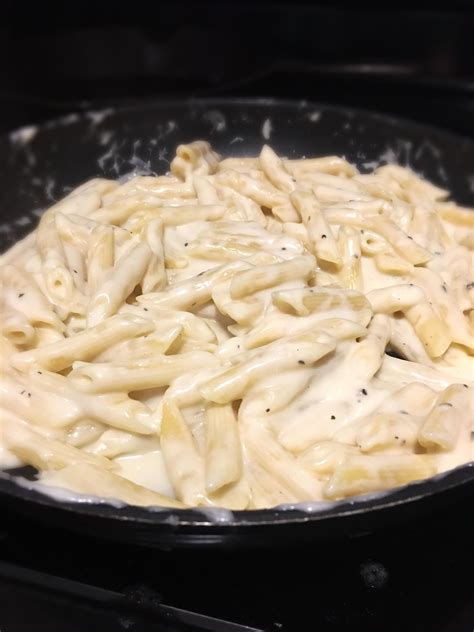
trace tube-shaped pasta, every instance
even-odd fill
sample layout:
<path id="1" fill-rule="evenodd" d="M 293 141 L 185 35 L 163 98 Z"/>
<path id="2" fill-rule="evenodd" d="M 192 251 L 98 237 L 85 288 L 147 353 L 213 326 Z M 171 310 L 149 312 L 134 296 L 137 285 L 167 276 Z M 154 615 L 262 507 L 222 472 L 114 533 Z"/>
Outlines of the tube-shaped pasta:
<path id="1" fill-rule="evenodd" d="M 140 304 L 166 308 L 189 310 L 210 300 L 212 291 L 212 287 L 215 282 L 224 280 L 230 278 L 238 272 L 247 269 L 250 265 L 240 261 L 235 262 L 214 268 L 195 277 L 171 285 L 161 292 L 150 293 L 145 296 L 139 296 L 137 299 Z"/>
<path id="2" fill-rule="evenodd" d="M 348 313 L 345 318 L 327 318 L 327 313 L 316 312 L 304 317 L 278 313 L 271 313 L 260 321 L 248 334 L 243 337 L 246 349 L 253 349 L 285 337 L 289 330 L 294 335 L 317 331 L 324 332 L 338 340 L 356 338 L 365 336 L 367 332 L 366 328 L 357 322 L 357 314 Z"/>
<path id="3" fill-rule="evenodd" d="M 449 329 L 443 321 L 438 317 L 429 303 L 427 301 L 405 309 L 405 314 L 407 318 L 412 325 L 430 357 L 435 358 L 441 356 L 447 349 L 452 341 Z"/>
<path id="4" fill-rule="evenodd" d="M 78 395 L 78 400 L 85 417 L 89 417 L 95 420 L 118 429 L 139 434 L 151 435 L 155 433 L 157 428 L 151 415 L 151 409 L 141 402 L 131 398 L 126 393 L 120 392 L 112 392 L 114 393 L 96 394 L 84 394 Z"/>
<path id="5" fill-rule="evenodd" d="M 54 376 L 58 378 L 53 385 L 43 378 L 48 377 L 42 373 L 35 372 L 31 374 L 13 374 L 3 375 L 0 379 L 0 400 L 2 409 L 9 411 L 24 420 L 35 426 L 47 428 L 63 428 L 81 419 L 81 407 L 71 398 L 71 393 L 62 388 L 63 376 Z M 57 383 L 58 379 L 60 383 L 59 388 Z"/>
<path id="6" fill-rule="evenodd" d="M 143 231 L 144 238 L 150 248 L 152 255 L 142 282 L 142 290 L 144 294 L 163 289 L 167 283 L 167 275 L 165 267 L 165 258 L 163 244 L 163 221 L 159 218 L 150 221 Z"/>
<path id="7" fill-rule="evenodd" d="M 282 447 L 274 438 L 269 430 L 260 424 L 256 425 L 246 424 L 242 431 L 244 436 L 246 448 L 249 454 L 261 468 L 277 480 L 281 485 L 289 490 L 299 501 L 310 500 L 320 495 L 322 486 L 319 480 L 309 471 L 301 466 L 295 457 L 286 451 Z"/>
<path id="8" fill-rule="evenodd" d="M 335 288 L 314 287 L 279 291 L 272 293 L 272 301 L 282 312 L 304 316 L 317 312 L 325 312 L 325 318 L 332 317 L 348 318 L 366 326 L 372 317 L 372 310 L 369 302 L 363 294 L 357 291 Z"/>
<path id="9" fill-rule="evenodd" d="M 103 457 L 91 454 L 56 440 L 44 436 L 32 430 L 24 424 L 8 420 L 2 420 L 2 426 L 3 440 L 9 450 L 24 462 L 40 470 L 58 470 L 69 465 L 85 463 L 93 465 L 106 470 L 114 468 L 114 463 Z"/>
<path id="10" fill-rule="evenodd" d="M 430 199 L 434 201 L 443 199 L 447 197 L 449 193 L 445 190 L 420 177 L 410 169 L 394 164 L 388 164 L 378 168 L 375 173 L 385 178 L 392 178 L 398 182 L 408 194 L 412 190 L 419 193 L 424 193 Z"/>
<path id="11" fill-rule="evenodd" d="M 172 485 L 177 496 L 187 504 L 192 505 L 203 504 L 205 500 L 204 463 L 196 448 L 192 435 L 180 411 L 172 401 L 165 401 L 163 405 L 163 413 L 160 437 L 163 456 Z"/>
<path id="12" fill-rule="evenodd" d="M 339 187 L 322 184 L 316 184 L 313 188 L 314 195 L 319 202 L 328 205 L 335 203 L 355 202 L 353 201 L 362 202 L 371 202 L 372 198 L 360 192 L 356 192 Z"/>
<path id="13" fill-rule="evenodd" d="M 317 443 L 298 455 L 297 459 L 299 463 L 309 470 L 319 475 L 323 475 L 332 474 L 343 462 L 347 455 L 359 453 L 358 449 L 354 446 L 334 441 L 322 441 Z"/>
<path id="14" fill-rule="evenodd" d="M 134 316 L 124 314 L 114 316 L 76 335 L 45 346 L 16 354 L 11 360 L 14 367 L 20 370 L 26 370 L 31 366 L 37 364 L 54 371 L 60 371 L 70 366 L 75 361 L 79 360 L 86 361 L 93 358 L 110 346 L 126 338 L 130 338 L 148 333 L 153 330 L 153 325 L 150 321 Z"/>
<path id="15" fill-rule="evenodd" d="M 159 216 L 165 226 L 176 226 L 182 224 L 186 224 L 195 221 L 214 221 L 223 217 L 227 207 L 220 205 L 194 205 L 184 206 L 169 206 L 160 208 Z"/>
<path id="16" fill-rule="evenodd" d="M 115 254 L 115 247 L 114 228 L 109 225 L 99 225 L 92 230 L 88 246 L 87 257 L 87 282 L 89 293 L 94 295 L 103 284 L 108 275 L 111 273 L 114 264 Z"/>
<path id="17" fill-rule="evenodd" d="M 373 290 L 366 294 L 367 298 L 372 306 L 374 312 L 380 313 L 391 314 L 399 311 L 403 312 L 407 309 L 426 300 L 425 294 L 421 288 L 412 284 L 401 284 Z"/>
<path id="18" fill-rule="evenodd" d="M 373 318 L 368 329 L 368 335 L 350 350 L 347 355 L 346 361 L 348 366 L 353 366 L 355 374 L 359 383 L 365 383 L 373 377 L 380 367 L 390 336 L 390 323 L 388 319 L 385 315 L 377 314 Z"/>
<path id="19" fill-rule="evenodd" d="M 409 415 L 398 413 L 389 413 L 379 412 L 357 423 L 358 427 L 355 438 L 358 446 L 363 453 L 368 453 L 381 452 L 395 449 L 413 452 L 416 441 L 418 429 L 417 423 L 411 419 Z"/>
<path id="20" fill-rule="evenodd" d="M 409 275 L 412 273 L 413 267 L 410 263 L 406 261 L 399 256 L 392 252 L 378 252 L 375 254 L 374 261 L 378 270 L 384 273 L 394 275 Z"/>
<path id="21" fill-rule="evenodd" d="M 200 175 L 206 175 L 214 173 L 217 168 L 219 160 L 218 154 L 213 151 L 209 143 L 205 141 L 195 141 L 188 144 L 179 145 L 176 150 L 176 156 L 171 163 L 170 168 L 172 174 L 181 178 L 185 179 L 192 173 L 196 173 Z"/>
<path id="22" fill-rule="evenodd" d="M 340 266 L 342 262 L 332 230 L 326 220 L 323 212 L 315 196 L 309 192 L 297 191 L 291 195 L 291 200 L 294 205 L 300 214 L 302 221 L 306 227 L 313 252 L 319 260 Z"/>
<path id="23" fill-rule="evenodd" d="M 205 460 L 205 477 L 206 491 L 211 494 L 232 483 L 236 482 L 242 475 L 242 457 L 240 440 L 236 417 L 231 404 L 218 405 L 210 403 L 206 409 L 205 418 L 206 453 Z"/>
<path id="24" fill-rule="evenodd" d="M 175 508 L 181 508 L 185 506 L 180 502 L 132 482 L 114 473 L 94 466 L 90 464 L 81 463 L 68 466 L 54 473 L 42 477 L 42 484 L 58 487 L 65 487 L 79 493 L 110 499 L 117 499 L 127 504 L 138 506 L 157 506 Z"/>
<path id="25" fill-rule="evenodd" d="M 226 370 L 211 380 L 200 389 L 204 398 L 212 402 L 224 404 L 241 398 L 242 394 L 251 384 L 271 370 L 280 370 L 284 368 L 296 367 L 300 364 L 312 364 L 332 351 L 336 346 L 334 338 L 317 332 L 313 334 L 305 334 L 287 339 L 284 344 L 279 341 L 258 349 L 250 359 Z"/>
<path id="26" fill-rule="evenodd" d="M 36 338 L 36 333 L 34 327 L 30 324 L 25 316 L 20 312 L 12 310 L 7 310 L 6 312 L 0 313 L 0 333 L 14 344 L 19 346 L 32 345 Z"/>
<path id="27" fill-rule="evenodd" d="M 231 170 L 227 170 L 220 172 L 217 176 L 218 182 L 233 189 L 242 195 L 249 198 L 261 206 L 272 209 L 272 208 L 286 203 L 287 199 L 284 194 L 267 181 L 257 180 L 245 174 Z"/>
<path id="28" fill-rule="evenodd" d="M 118 357 L 121 363 L 127 362 L 131 364 L 136 361 L 158 355 L 167 353 L 178 338 L 180 338 L 184 328 L 180 325 L 173 326 L 163 327 L 158 326 L 153 333 L 123 341 L 111 346 L 95 358 L 95 362 L 106 362 L 115 361 Z"/>
<path id="29" fill-rule="evenodd" d="M 87 317 L 89 327 L 93 327 L 116 312 L 120 306 L 124 303 L 135 287 L 141 283 L 149 264 L 152 252 L 147 244 L 141 243 L 133 247 L 131 251 L 119 260 L 109 276 L 90 299 Z"/>
<path id="30" fill-rule="evenodd" d="M 268 145 L 264 145 L 259 156 L 261 168 L 270 182 L 278 189 L 286 193 L 291 193 L 295 188 L 294 180 L 285 169 L 283 162 L 277 155 Z"/>
<path id="31" fill-rule="evenodd" d="M 360 233 L 351 227 L 344 226 L 340 228 L 338 238 L 338 245 L 340 250 L 343 263 L 340 273 L 340 278 L 342 279 L 344 287 L 354 289 L 359 291 L 363 289 L 363 284 L 361 266 L 361 258 Z"/>
<path id="32" fill-rule="evenodd" d="M 441 392 L 434 407 L 425 420 L 418 434 L 418 441 L 423 447 L 433 450 L 442 450 L 449 451 L 455 448 L 458 438 L 463 417 L 466 417 L 468 424 L 472 413 L 472 404 L 467 397 L 465 388 L 460 384 L 453 384 Z"/>
<path id="33" fill-rule="evenodd" d="M 427 455 L 387 455 L 348 455 L 334 473 L 324 488 L 324 497 L 332 499 L 341 498 L 399 486 L 431 476 L 437 471 L 433 459 Z"/>
<path id="34" fill-rule="evenodd" d="M 159 449 L 159 438 L 152 435 L 146 436 L 128 432 L 114 428 L 108 428 L 100 434 L 93 443 L 87 444 L 87 451 L 92 454 L 96 454 L 111 459 L 127 454 L 131 454 L 155 450 Z"/>
<path id="35" fill-rule="evenodd" d="M 215 186 L 211 183 L 209 179 L 204 176 L 194 175 L 192 181 L 196 194 L 199 205 L 218 205 L 220 201 Z"/>
<path id="36" fill-rule="evenodd" d="M 196 351 L 177 355 L 157 355 L 123 364 L 113 362 L 101 363 L 88 363 L 74 362 L 72 371 L 68 377 L 74 386 L 83 391 L 92 393 L 118 391 L 128 392 L 160 387 L 168 385 L 177 377 L 187 371 L 188 367 L 198 366 L 203 367 L 215 365 L 217 361 L 213 355 L 205 352 Z"/>
<path id="37" fill-rule="evenodd" d="M 329 224 L 346 224 L 363 229 L 365 227 L 381 235 L 394 249 L 398 253 L 410 263 L 414 265 L 423 264 L 431 260 L 432 257 L 429 251 L 416 243 L 412 237 L 408 235 L 393 222 L 387 218 L 382 218 L 377 215 L 365 215 L 357 211 L 350 209 L 340 209 L 330 208 L 325 211 L 325 217 Z"/>
<path id="38" fill-rule="evenodd" d="M 66 302 L 72 297 L 74 283 L 73 282 L 72 275 L 67 266 L 63 248 L 55 227 L 54 220 L 54 215 L 44 216 L 42 219 L 38 228 L 36 243 L 37 248 L 41 256 L 42 262 L 42 273 L 46 287 L 50 296 L 59 303 Z"/>
<path id="39" fill-rule="evenodd" d="M 298 178 L 308 172 L 318 172 L 336 175 L 343 174 L 350 177 L 357 174 L 357 170 L 349 162 L 342 158 L 337 156 L 324 156 L 326 157 L 304 159 L 284 160 L 284 165 L 288 172 Z"/>
<path id="40" fill-rule="evenodd" d="M 237 273 L 232 279 L 230 287 L 230 294 L 233 299 L 239 299 L 259 291 L 279 284 L 298 279 L 306 280 L 315 266 L 314 259 L 310 256 L 301 256 L 283 262 L 255 267 L 245 271 Z"/>

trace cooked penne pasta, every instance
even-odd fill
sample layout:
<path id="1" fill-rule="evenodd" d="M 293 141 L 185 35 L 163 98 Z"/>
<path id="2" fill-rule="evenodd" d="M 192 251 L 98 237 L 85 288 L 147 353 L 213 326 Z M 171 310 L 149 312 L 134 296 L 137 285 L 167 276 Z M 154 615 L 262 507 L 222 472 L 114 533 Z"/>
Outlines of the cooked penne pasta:
<path id="1" fill-rule="evenodd" d="M 242 457 L 238 426 L 235 414 L 231 404 L 218 405 L 212 404 L 207 407 L 205 417 L 206 450 L 205 469 L 205 481 L 207 493 L 213 494 L 222 488 L 239 480 L 242 474 Z"/>
<path id="2" fill-rule="evenodd" d="M 164 458 L 174 490 L 178 497 L 187 504 L 194 505 L 203 504 L 205 496 L 204 462 L 197 450 L 191 433 L 179 410 L 173 402 L 165 402 L 163 409 L 163 416 L 161 428 L 161 444 Z"/>
<path id="3" fill-rule="evenodd" d="M 141 243 L 133 247 L 126 255 L 121 257 L 104 282 L 96 291 L 89 301 L 87 312 L 88 327 L 93 327 L 115 313 L 125 302 L 137 285 L 141 283 L 149 265 L 152 253 L 147 244 Z"/>
<path id="4" fill-rule="evenodd" d="M 60 371 L 72 365 L 74 361 L 80 360 L 85 361 L 93 358 L 105 349 L 119 341 L 148 333 L 153 330 L 153 324 L 145 319 L 124 314 L 114 316 L 85 331 L 50 345 L 17 354 L 12 360 L 13 366 L 20 370 L 25 370 L 32 366 L 37 364 L 54 371 Z"/>
<path id="5" fill-rule="evenodd" d="M 291 199 L 300 214 L 302 222 L 306 226 L 308 237 L 312 246 L 313 251 L 319 260 L 331 263 L 337 266 L 341 265 L 341 260 L 332 231 L 326 220 L 322 210 L 315 196 L 310 193 L 297 191 L 291 195 Z"/>
<path id="6" fill-rule="evenodd" d="M 447 192 L 403 167 L 390 164 L 364 174 L 338 155 L 288 160 L 265 144 L 257 157 L 220 157 L 205 140 L 179 145 L 167 175 L 140 175 L 115 182 L 98 178 L 82 185 L 43 214 L 37 230 L 0 257 L 0 468 L 25 463 L 38 469 L 38 480 L 30 484 L 48 494 L 51 486 L 94 497 L 142 506 L 181 507 L 224 507 L 231 510 L 260 509 L 286 503 L 333 501 L 405 485 L 471 461 L 474 377 L 474 213 L 447 200 Z"/>

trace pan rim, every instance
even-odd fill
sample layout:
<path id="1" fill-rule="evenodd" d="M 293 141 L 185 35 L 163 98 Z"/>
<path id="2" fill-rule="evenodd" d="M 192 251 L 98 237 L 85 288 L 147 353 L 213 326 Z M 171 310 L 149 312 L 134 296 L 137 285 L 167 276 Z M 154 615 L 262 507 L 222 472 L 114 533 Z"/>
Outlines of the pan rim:
<path id="1" fill-rule="evenodd" d="M 157 507 L 141 507 L 104 499 L 97 503 L 88 500 L 84 502 L 59 500 L 43 492 L 18 481 L 18 477 L 10 476 L 7 472 L 0 470 L 0 497 L 27 502 L 47 508 L 58 509 L 69 514 L 93 518 L 100 518 L 117 520 L 122 523 L 132 522 L 137 525 L 150 526 L 170 526 L 174 529 L 204 527 L 221 531 L 228 531 L 236 527 L 250 528 L 274 525 L 283 525 L 321 522 L 326 520 L 352 517 L 370 512 L 376 512 L 412 504 L 449 491 L 474 484 L 474 460 L 432 477 L 387 490 L 328 502 L 322 501 L 323 508 L 317 508 L 318 501 L 303 502 L 287 506 L 283 505 L 265 509 L 255 509 L 235 511 L 210 507 L 181 509 Z M 309 511 L 303 507 L 308 504 L 317 507 Z M 222 512 L 226 517 L 223 521 Z"/>
<path id="2" fill-rule="evenodd" d="M 423 123 L 409 117 L 393 115 L 368 108 L 348 106 L 324 101 L 317 101 L 301 99 L 288 99 L 262 96 L 254 97 L 229 97 L 199 97 L 179 98 L 179 97 L 140 99 L 126 103 L 97 104 L 97 109 L 92 101 L 87 109 L 72 109 L 69 113 L 56 117 L 49 118 L 40 122 L 27 124 L 0 133 L 0 140 L 6 140 L 16 133 L 27 128 L 35 127 L 41 133 L 62 125 L 72 125 L 88 119 L 91 115 L 97 115 L 108 113 L 112 116 L 116 114 L 128 111 L 156 109 L 174 107 L 199 107 L 232 106 L 237 105 L 253 107 L 287 107 L 299 112 L 311 109 L 319 109 L 344 114 L 359 115 L 398 127 L 402 125 L 441 136 L 448 137 L 454 141 L 461 141 L 474 147 L 474 137 L 466 136 L 448 129 L 428 123 Z"/>
<path id="3" fill-rule="evenodd" d="M 118 508 L 109 502 L 64 502 L 20 484 L 13 477 L 0 470 L 0 498 L 7 497 L 93 518 L 112 518 L 121 522 L 160 526 L 171 525 L 175 528 L 200 528 L 226 530 L 237 527 L 248 528 L 262 526 L 318 522 L 333 518 L 343 518 L 371 511 L 377 511 L 409 504 L 474 482 L 474 460 L 430 478 L 375 494 L 354 497 L 327 503 L 321 509 L 310 511 L 298 507 L 299 502 L 290 508 L 280 507 L 265 509 L 228 512 L 231 518 L 227 520 L 209 519 L 213 508 L 193 509 L 144 508 L 128 505 Z M 287 108 L 296 112 L 319 110 L 349 115 L 356 120 L 360 117 L 405 130 L 434 135 L 452 142 L 461 142 L 474 146 L 474 139 L 432 125 L 363 108 L 332 104 L 322 101 L 291 100 L 268 97 L 193 97 L 140 100 L 130 103 L 110 104 L 95 110 L 93 102 L 90 108 L 47 120 L 34 125 L 39 133 L 44 133 L 61 125 L 78 124 L 90 118 L 91 112 L 96 114 L 110 111 L 110 116 L 132 111 L 157 110 L 175 107 L 179 109 L 200 108 L 212 109 L 217 107 L 244 106 L 249 108 L 268 107 L 270 112 L 276 108 Z M 28 126 L 24 126 L 0 134 L 0 141 L 11 142 L 12 135 Z"/>

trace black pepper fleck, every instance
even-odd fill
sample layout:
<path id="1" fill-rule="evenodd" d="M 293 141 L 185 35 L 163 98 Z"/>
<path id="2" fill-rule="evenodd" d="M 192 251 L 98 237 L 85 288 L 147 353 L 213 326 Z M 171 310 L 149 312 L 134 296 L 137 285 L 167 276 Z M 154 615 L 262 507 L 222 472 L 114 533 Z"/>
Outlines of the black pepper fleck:
<path id="1" fill-rule="evenodd" d="M 73 269 L 73 271 L 76 275 L 78 273 L 77 270 Z"/>
<path id="2" fill-rule="evenodd" d="M 404 410 L 400 410 L 400 412 L 399 410 L 400 414 L 408 415 L 408 412 Z"/>
<path id="3" fill-rule="evenodd" d="M 25 392 L 25 390 L 22 390 L 20 394 L 23 395 Z"/>
<path id="4" fill-rule="evenodd" d="M 327 237 L 327 235 L 326 234 L 322 234 L 321 237 L 322 239 L 326 239 Z"/>
<path id="5" fill-rule="evenodd" d="M 463 384 L 464 389 L 465 388 L 468 388 L 468 385 L 467 384 Z"/>
<path id="6" fill-rule="evenodd" d="M 469 289 L 474 289 L 474 281 L 472 282 L 471 282 L 467 284 L 466 285 L 466 289 L 471 290 Z"/>
<path id="7" fill-rule="evenodd" d="M 359 255 L 355 253 L 354 255 L 353 253 L 353 257 L 356 259 L 360 258 L 359 257 Z"/>
<path id="8" fill-rule="evenodd" d="M 398 438 L 400 437 L 395 435 L 394 437 L 396 440 L 400 439 Z"/>
<path id="9" fill-rule="evenodd" d="M 143 307 L 144 311 L 148 311 L 148 308 L 144 307 L 144 309 Z"/>
<path id="10" fill-rule="evenodd" d="M 368 393 L 366 389 L 364 387 L 362 390 L 361 388 L 361 393 L 366 396 L 368 395 Z"/>
<path id="11" fill-rule="evenodd" d="M 444 282 L 441 286 L 441 289 L 446 293 L 448 292 L 447 287 L 445 283 Z"/>
<path id="12" fill-rule="evenodd" d="M 189 242 L 185 242 L 184 245 L 186 248 L 189 244 Z"/>
<path id="13" fill-rule="evenodd" d="M 360 233 L 363 234 L 366 232 L 362 229 L 360 229 Z"/>
<path id="14" fill-rule="evenodd" d="M 305 361 L 303 360 L 298 360 L 298 364 L 304 365 L 305 363 Z"/>
<path id="15" fill-rule="evenodd" d="M 20 293 L 19 295 L 18 293 L 18 298 L 22 298 L 24 295 L 24 293 Z"/>
<path id="16" fill-rule="evenodd" d="M 199 273 L 198 274 L 197 276 L 199 277 L 203 275 L 204 275 L 205 271 L 203 271 Z"/>
<path id="17" fill-rule="evenodd" d="M 27 394 L 30 399 L 31 396 L 31 392 L 27 392 L 29 393 Z"/>
<path id="18" fill-rule="evenodd" d="M 43 373 L 40 371 L 36 372 L 41 375 Z"/>
<path id="19" fill-rule="evenodd" d="M 267 408 L 265 412 L 267 413 L 270 412 L 270 408 Z"/>
<path id="20" fill-rule="evenodd" d="M 413 240 L 413 237 L 412 237 L 408 235 L 408 239 Z"/>
<path id="21" fill-rule="evenodd" d="M 449 402 L 445 402 L 438 405 L 441 406 L 453 407 L 453 404 Z"/>
<path id="22" fill-rule="evenodd" d="M 284 251 L 286 250 L 286 247 L 282 247 L 281 250 Z"/>
<path id="23" fill-rule="evenodd" d="M 331 420 L 335 420 L 336 418 L 336 416 L 335 415 L 331 415 Z"/>

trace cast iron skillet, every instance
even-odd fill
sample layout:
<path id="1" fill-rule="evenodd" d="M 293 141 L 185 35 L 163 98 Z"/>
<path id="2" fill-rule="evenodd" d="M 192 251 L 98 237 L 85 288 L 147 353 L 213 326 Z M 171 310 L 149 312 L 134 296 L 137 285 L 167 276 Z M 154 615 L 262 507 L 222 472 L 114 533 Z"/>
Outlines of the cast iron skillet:
<path id="1" fill-rule="evenodd" d="M 148 103 L 122 109 L 74 115 L 0 138 L 0 246 L 3 250 L 32 229 L 41 210 L 85 180 L 95 176 L 115 178 L 131 172 L 165 172 L 177 144 L 196 139 L 208 139 L 222 155 L 256 155 L 264 142 L 269 142 L 278 153 L 291 157 L 335 154 L 344 155 L 363 171 L 393 160 L 410 167 L 451 191 L 457 203 L 473 204 L 474 142 L 433 128 L 368 112 L 304 102 L 264 100 L 203 100 Z M 235 547 L 276 546 L 344 535 L 354 536 L 436 508 L 448 502 L 468 502 L 474 490 L 474 468 L 467 464 L 445 475 L 403 487 L 388 493 L 333 503 L 319 510 L 277 509 L 215 514 L 193 510 L 154 510 L 100 503 L 74 503 L 60 502 L 19 485 L 11 474 L 0 474 L 0 506 L 70 529 L 149 546 L 166 547 L 198 545 L 222 545 Z"/>

